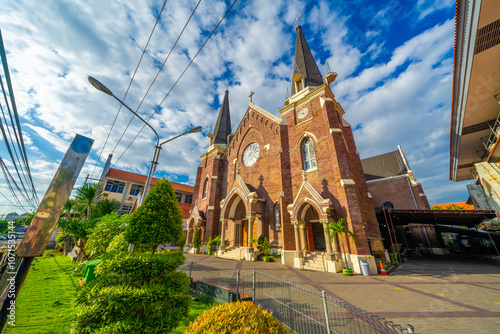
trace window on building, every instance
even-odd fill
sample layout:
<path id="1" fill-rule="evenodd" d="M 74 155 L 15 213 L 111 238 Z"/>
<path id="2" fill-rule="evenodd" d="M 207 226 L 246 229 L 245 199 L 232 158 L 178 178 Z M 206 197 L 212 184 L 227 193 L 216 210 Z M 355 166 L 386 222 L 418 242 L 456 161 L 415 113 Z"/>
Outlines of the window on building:
<path id="1" fill-rule="evenodd" d="M 304 170 L 308 171 L 306 170 L 316 169 L 317 167 L 316 159 L 315 154 L 314 143 L 312 139 L 311 138 L 307 138 L 303 141 L 302 146 L 302 154 L 304 166 Z"/>
<path id="2" fill-rule="evenodd" d="M 125 183 L 117 181 L 114 181 L 108 180 L 105 187 L 105 191 L 117 193 L 123 193 L 124 187 L 125 187 Z"/>
<path id="3" fill-rule="evenodd" d="M 194 196 L 190 195 L 185 195 L 185 197 L 184 202 L 190 204 L 192 203 L 192 197 Z"/>
<path id="4" fill-rule="evenodd" d="M 206 198 L 208 194 L 208 179 L 206 179 L 204 184 L 203 193 L 203 198 Z"/>
<path id="5" fill-rule="evenodd" d="M 182 193 L 177 193 L 176 191 L 177 201 L 178 202 L 182 202 Z"/>
<path id="6" fill-rule="evenodd" d="M 143 188 L 143 186 L 137 185 L 132 185 L 130 192 L 131 197 L 132 196 L 136 196 L 140 193 L 142 192 Z"/>

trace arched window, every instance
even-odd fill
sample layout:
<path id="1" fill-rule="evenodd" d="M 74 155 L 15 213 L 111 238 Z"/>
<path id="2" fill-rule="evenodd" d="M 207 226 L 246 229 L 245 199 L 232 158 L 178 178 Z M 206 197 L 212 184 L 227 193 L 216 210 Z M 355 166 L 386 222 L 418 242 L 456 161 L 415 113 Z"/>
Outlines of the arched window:
<path id="1" fill-rule="evenodd" d="M 203 198 L 207 198 L 208 190 L 208 180 L 209 182 L 208 177 L 205 181 L 203 191 Z"/>
<path id="2" fill-rule="evenodd" d="M 303 141 L 302 146 L 302 155 L 304 167 L 305 172 L 306 171 L 312 169 L 316 169 L 317 167 L 316 159 L 315 154 L 314 143 L 312 139 L 311 138 L 307 138 Z"/>

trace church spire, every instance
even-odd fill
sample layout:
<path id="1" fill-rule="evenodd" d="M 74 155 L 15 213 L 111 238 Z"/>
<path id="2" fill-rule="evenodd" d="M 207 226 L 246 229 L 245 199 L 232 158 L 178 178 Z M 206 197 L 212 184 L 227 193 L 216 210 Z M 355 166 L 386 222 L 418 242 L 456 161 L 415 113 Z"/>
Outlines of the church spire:
<path id="1" fill-rule="evenodd" d="M 212 144 L 227 144 L 227 138 L 231 133 L 231 125 L 229 105 L 228 96 L 228 91 L 226 89 L 225 94 L 220 110 L 216 125 L 213 134 L 213 140 Z"/>
<path id="2" fill-rule="evenodd" d="M 296 29 L 297 33 L 294 62 L 294 67 L 292 79 L 292 96 L 296 93 L 309 86 L 316 87 L 323 84 L 323 79 L 309 48 L 302 32 L 302 28 L 299 24 Z"/>

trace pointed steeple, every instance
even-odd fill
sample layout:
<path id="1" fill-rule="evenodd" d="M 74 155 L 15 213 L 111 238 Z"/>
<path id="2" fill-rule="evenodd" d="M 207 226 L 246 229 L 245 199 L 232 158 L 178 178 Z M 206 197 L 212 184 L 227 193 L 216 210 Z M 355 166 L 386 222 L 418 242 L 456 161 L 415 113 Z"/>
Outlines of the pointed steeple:
<path id="1" fill-rule="evenodd" d="M 318 87 L 324 83 L 320 72 L 313 57 L 302 32 L 302 28 L 299 24 L 296 28 L 297 32 L 294 63 L 294 67 L 292 79 L 292 96 L 299 91 L 309 86 L 312 87 Z"/>
<path id="2" fill-rule="evenodd" d="M 225 94 L 220 110 L 216 125 L 213 134 L 212 145 L 217 144 L 227 144 L 227 138 L 231 133 L 231 125 L 229 104 L 228 97 L 228 91 L 226 89 Z"/>

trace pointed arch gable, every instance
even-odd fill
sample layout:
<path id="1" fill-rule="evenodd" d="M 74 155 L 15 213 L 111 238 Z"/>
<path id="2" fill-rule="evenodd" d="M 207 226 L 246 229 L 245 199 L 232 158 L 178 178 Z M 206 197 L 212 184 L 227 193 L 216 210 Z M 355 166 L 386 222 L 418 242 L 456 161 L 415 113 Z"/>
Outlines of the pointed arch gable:
<path id="1" fill-rule="evenodd" d="M 234 204 L 235 196 L 239 196 L 245 205 L 246 212 L 250 212 L 253 204 L 260 202 L 264 202 L 265 201 L 257 196 L 256 192 L 250 190 L 239 174 L 236 174 L 236 178 L 233 182 L 227 195 L 220 203 L 221 209 L 221 218 L 227 218 L 230 213 L 230 209 L 236 209 L 231 205 Z"/>
<path id="2" fill-rule="evenodd" d="M 305 178 L 297 194 L 294 199 L 293 204 L 290 204 L 287 209 L 293 222 L 302 219 L 301 215 L 305 206 L 310 205 L 317 210 L 320 219 L 329 219 L 329 213 L 332 208 L 332 204 L 330 200 L 322 197 Z"/>
<path id="3" fill-rule="evenodd" d="M 198 224 L 203 225 L 201 224 L 205 221 L 203 212 L 200 212 L 197 207 L 198 206 L 194 206 L 190 215 L 188 219 L 188 228 L 190 228 L 194 227 L 194 225 Z"/>

